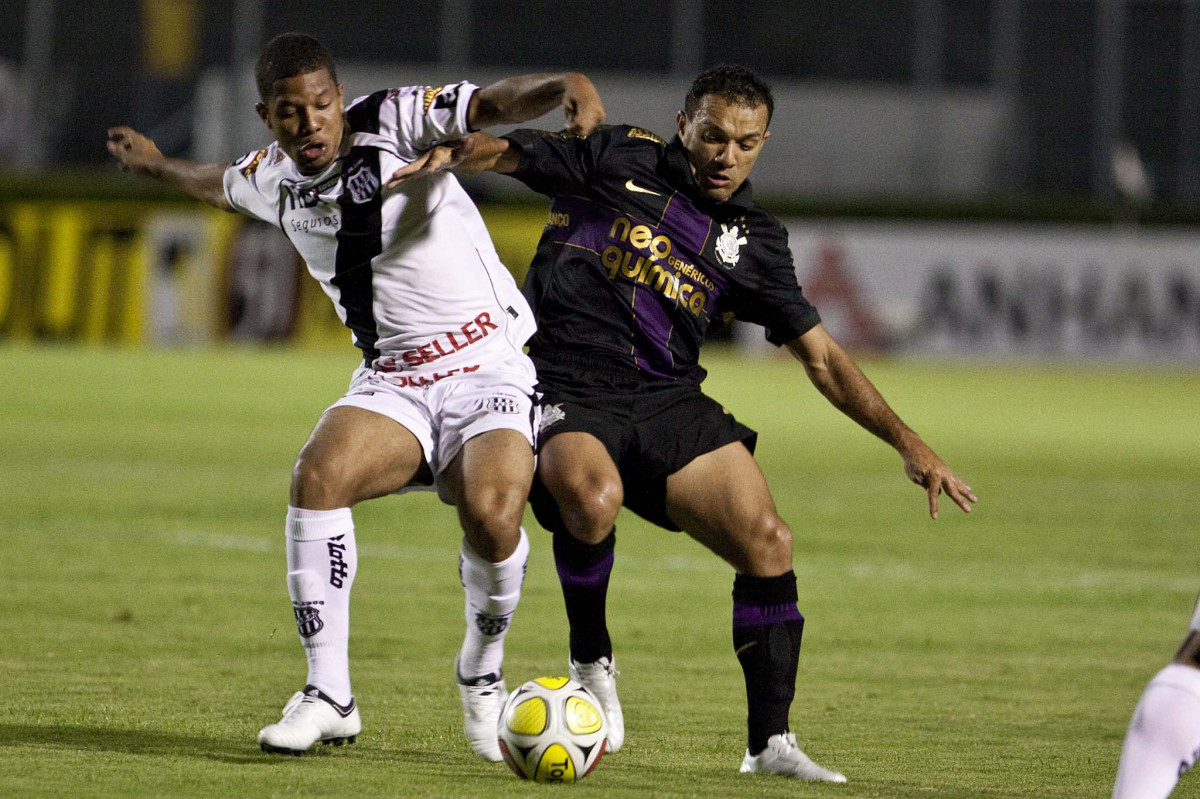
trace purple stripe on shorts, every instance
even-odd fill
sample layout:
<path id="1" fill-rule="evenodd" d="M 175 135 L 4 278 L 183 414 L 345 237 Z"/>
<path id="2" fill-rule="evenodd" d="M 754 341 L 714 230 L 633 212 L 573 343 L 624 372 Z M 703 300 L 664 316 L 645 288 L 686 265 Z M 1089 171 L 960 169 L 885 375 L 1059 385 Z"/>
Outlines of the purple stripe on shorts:
<path id="1" fill-rule="evenodd" d="M 564 586 L 577 587 L 597 587 L 607 581 L 613 567 L 615 556 L 611 550 L 602 558 L 582 568 L 573 568 L 568 564 L 556 562 L 556 566 L 560 581 Z"/>
<path id="2" fill-rule="evenodd" d="M 763 605 L 735 602 L 733 612 L 733 629 L 739 629 L 749 627 L 756 627 L 793 621 L 803 621 L 803 617 L 799 611 L 796 603 L 790 602 L 773 605 Z"/>

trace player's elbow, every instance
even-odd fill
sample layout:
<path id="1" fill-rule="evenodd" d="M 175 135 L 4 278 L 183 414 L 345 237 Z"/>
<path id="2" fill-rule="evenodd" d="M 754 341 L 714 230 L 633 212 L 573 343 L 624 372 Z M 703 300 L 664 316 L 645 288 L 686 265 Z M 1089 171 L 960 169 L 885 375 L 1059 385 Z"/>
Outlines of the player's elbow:
<path id="1" fill-rule="evenodd" d="M 471 129 L 477 130 L 510 121 L 516 121 L 507 119 L 504 114 L 504 109 L 487 89 L 478 91 L 472 96 L 468 109 L 468 123 Z"/>

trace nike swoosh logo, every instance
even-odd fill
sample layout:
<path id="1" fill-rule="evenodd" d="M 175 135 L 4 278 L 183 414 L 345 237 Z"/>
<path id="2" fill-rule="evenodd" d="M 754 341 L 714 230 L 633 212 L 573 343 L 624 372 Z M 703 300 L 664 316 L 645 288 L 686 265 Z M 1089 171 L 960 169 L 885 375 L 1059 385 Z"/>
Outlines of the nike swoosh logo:
<path id="1" fill-rule="evenodd" d="M 642 187 L 634 183 L 632 178 L 625 183 L 625 188 L 631 192 L 649 194 L 655 196 L 663 196 L 659 193 Z"/>

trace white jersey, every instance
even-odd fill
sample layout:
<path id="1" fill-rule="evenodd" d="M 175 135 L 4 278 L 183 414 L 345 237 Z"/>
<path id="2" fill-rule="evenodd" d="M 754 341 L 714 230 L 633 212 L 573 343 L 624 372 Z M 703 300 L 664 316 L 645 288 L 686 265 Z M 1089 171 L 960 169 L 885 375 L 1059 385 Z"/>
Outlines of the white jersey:
<path id="1" fill-rule="evenodd" d="M 509 272 L 502 265 L 476 207 L 453 175 L 443 172 L 384 191 L 383 186 L 395 170 L 413 161 L 437 142 L 468 136 L 467 108 L 477 87 L 466 82 L 437 88 L 413 87 L 386 89 L 357 99 L 346 108 L 346 129 L 338 159 L 320 175 L 304 176 L 276 143 L 239 159 L 224 172 L 224 193 L 235 209 L 279 227 L 291 240 L 349 328 L 365 362 L 385 371 L 441 372 L 471 370 L 481 362 L 506 358 L 519 350 L 535 329 L 532 313 Z"/>

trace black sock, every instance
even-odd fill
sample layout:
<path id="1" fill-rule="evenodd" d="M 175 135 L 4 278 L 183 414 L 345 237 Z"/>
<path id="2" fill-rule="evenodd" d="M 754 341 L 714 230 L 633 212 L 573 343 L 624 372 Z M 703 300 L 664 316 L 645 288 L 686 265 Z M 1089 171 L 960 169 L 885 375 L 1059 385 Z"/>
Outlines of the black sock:
<path id="1" fill-rule="evenodd" d="M 594 662 L 603 657 L 612 657 L 612 648 L 606 621 L 606 597 L 610 574 L 614 563 L 615 529 L 607 538 L 596 544 L 580 542 L 568 533 L 553 533 L 553 549 L 570 628 L 570 657 L 580 662 Z"/>
<path id="2" fill-rule="evenodd" d="M 804 620 L 797 607 L 798 596 L 794 571 L 769 579 L 737 574 L 733 590 L 733 644 L 745 677 L 748 711 L 748 749 L 753 756 L 765 748 L 769 737 L 789 731 L 788 715 L 795 693 L 795 686 Z"/>

